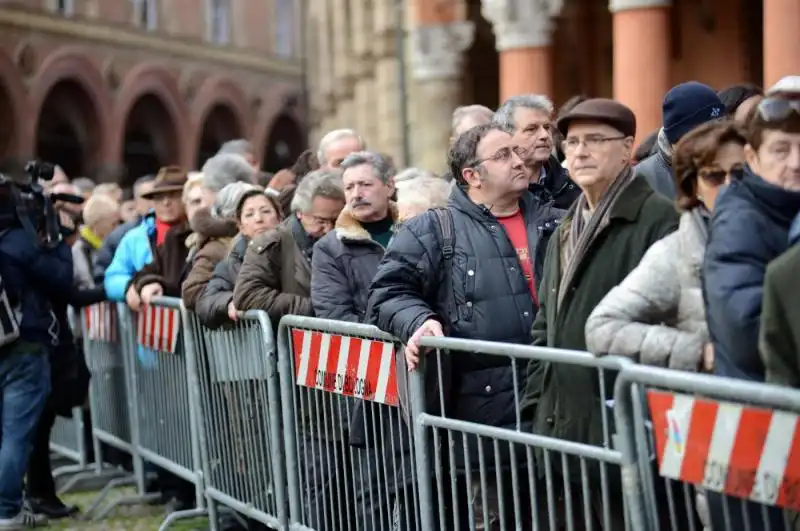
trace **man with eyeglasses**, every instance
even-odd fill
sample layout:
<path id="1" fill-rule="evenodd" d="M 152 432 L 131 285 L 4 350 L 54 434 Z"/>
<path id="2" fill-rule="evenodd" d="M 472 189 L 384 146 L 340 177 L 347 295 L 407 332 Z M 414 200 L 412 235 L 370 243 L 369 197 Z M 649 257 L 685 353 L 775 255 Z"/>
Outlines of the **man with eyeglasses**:
<path id="1" fill-rule="evenodd" d="M 420 339 L 424 336 L 441 336 L 522 344 L 531 343 L 530 329 L 537 311 L 546 245 L 564 212 L 528 193 L 529 177 L 511 134 L 500 125 L 486 123 L 462 133 L 449 153 L 449 170 L 457 181 L 446 208 L 429 211 L 408 220 L 391 241 L 372 283 L 366 320 L 405 342 L 405 359 L 409 369 L 417 367 L 421 357 Z M 523 384 L 506 359 L 460 352 L 442 359 L 442 389 L 452 389 L 441 397 L 448 417 L 494 426 L 516 427 L 515 392 Z M 506 455 L 496 462 L 490 444 L 483 447 L 489 466 L 502 469 L 504 499 L 511 499 L 511 477 L 508 468 L 519 466 Z M 477 464 L 479 441 L 469 438 L 469 455 L 457 450 L 455 469 L 464 470 L 466 459 Z M 498 491 L 485 493 L 492 516 L 499 517 Z M 514 522 L 514 503 L 505 504 L 505 523 Z M 438 407 L 439 393 L 431 393 L 431 408 Z M 522 507 L 523 520 L 530 524 L 530 508 Z M 425 373 L 433 381 L 439 381 L 436 369 Z M 455 449 L 465 448 L 460 441 L 454 441 Z M 520 504 L 529 498 L 520 493 Z M 464 485 L 462 499 L 468 496 Z"/>
<path id="2" fill-rule="evenodd" d="M 340 170 L 322 169 L 309 173 L 298 185 L 291 202 L 291 215 L 275 229 L 253 239 L 248 248 L 236 284 L 233 301 L 236 309 L 242 311 L 257 309 L 266 311 L 276 328 L 280 318 L 287 314 L 312 315 L 310 292 L 312 251 L 315 243 L 332 229 L 345 203 L 345 199 Z"/>
<path id="3" fill-rule="evenodd" d="M 500 125 L 512 132 L 530 179 L 529 190 L 544 202 L 553 202 L 557 208 L 568 209 L 580 194 L 580 190 L 570 178 L 567 171 L 559 162 L 553 151 L 554 131 L 552 120 L 554 109 L 553 103 L 544 95 L 526 94 L 511 97 L 500 106 L 493 118 L 493 122 Z"/>
<path id="4" fill-rule="evenodd" d="M 677 228 L 678 216 L 673 205 L 654 191 L 644 179 L 635 178 L 630 164 L 636 127 L 635 116 L 629 108 L 611 99 L 590 99 L 579 104 L 559 119 L 557 125 L 564 138 L 563 147 L 570 174 L 583 193 L 571 208 L 551 239 L 543 268 L 544 278 L 541 288 L 540 309 L 532 328 L 533 345 L 580 351 L 586 351 L 584 328 L 587 318 L 599 302 L 634 269 L 652 244 Z M 605 387 L 606 396 L 601 396 L 596 370 L 561 363 L 533 362 L 528 366 L 528 377 L 522 404 L 524 418 L 533 419 L 533 433 L 603 447 L 602 409 L 607 400 L 612 399 L 613 385 Z M 580 476 L 573 471 L 581 469 L 581 463 L 569 462 L 571 473 L 561 470 L 561 466 L 553 463 L 553 472 L 572 482 L 573 507 L 591 505 L 590 517 L 602 528 L 603 514 L 599 467 L 588 467 L 588 484 L 582 486 Z M 612 526 L 607 531 L 625 529 L 620 485 L 609 481 L 613 491 L 609 499 L 617 501 L 611 508 Z M 580 493 L 587 486 L 591 500 L 581 500 Z M 545 466 L 539 466 L 539 476 L 545 473 Z"/>
<path id="5" fill-rule="evenodd" d="M 678 195 L 672 168 L 672 158 L 673 148 L 686 133 L 707 122 L 724 118 L 726 114 L 725 106 L 713 88 L 695 81 L 691 81 L 674 86 L 666 93 L 663 103 L 663 127 L 659 130 L 653 154 L 635 166 L 635 175 L 645 179 L 655 191 L 674 201 Z"/>

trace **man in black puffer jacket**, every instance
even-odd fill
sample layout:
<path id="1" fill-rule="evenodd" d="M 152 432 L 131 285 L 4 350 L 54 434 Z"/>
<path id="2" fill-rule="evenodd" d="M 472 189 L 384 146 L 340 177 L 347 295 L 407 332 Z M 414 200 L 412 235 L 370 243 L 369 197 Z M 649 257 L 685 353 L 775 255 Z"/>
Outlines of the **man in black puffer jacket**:
<path id="1" fill-rule="evenodd" d="M 461 135 L 450 152 L 449 166 L 459 185 L 454 188 L 446 211 L 430 211 L 412 219 L 396 234 L 383 259 L 371 287 L 367 318 L 371 322 L 406 343 L 406 361 L 412 370 L 419 361 L 419 339 L 425 335 L 446 335 L 457 338 L 527 344 L 531 342 L 531 328 L 538 308 L 537 295 L 548 239 L 565 213 L 541 201 L 528 192 L 528 177 L 512 136 L 500 125 L 477 126 Z M 514 374 L 507 358 L 456 352 L 441 364 L 445 412 L 448 417 L 493 426 L 516 427 L 516 411 Z M 491 445 L 483 447 L 487 468 L 500 467 L 503 471 L 504 499 L 511 499 L 509 469 L 520 465 L 512 463 L 506 447 L 497 463 Z M 465 458 L 461 441 L 456 436 L 454 469 L 465 470 Z M 470 463 L 477 464 L 477 440 L 469 437 Z M 506 503 L 505 522 L 513 521 L 514 503 Z M 452 254 L 445 255 L 445 231 L 451 235 Z M 427 378 L 438 380 L 435 369 L 426 373 Z M 518 372 L 516 388 L 521 390 L 523 382 Z M 527 496 L 522 492 L 517 499 L 524 505 Z M 529 508 L 520 507 L 520 514 L 530 514 Z M 457 498 L 467 500 L 467 492 L 460 492 Z M 439 395 L 430 397 L 432 403 L 439 404 Z M 490 501 L 491 513 L 499 509 Z M 489 492 L 486 497 L 494 498 L 497 494 Z"/>

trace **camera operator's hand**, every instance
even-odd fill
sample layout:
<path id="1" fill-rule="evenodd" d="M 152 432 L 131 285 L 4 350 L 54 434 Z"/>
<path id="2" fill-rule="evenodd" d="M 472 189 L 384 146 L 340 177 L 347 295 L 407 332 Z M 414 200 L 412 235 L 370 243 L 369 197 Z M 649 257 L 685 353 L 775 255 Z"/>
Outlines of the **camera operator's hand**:
<path id="1" fill-rule="evenodd" d="M 128 289 L 126 293 L 126 302 L 129 307 L 134 311 L 139 311 L 142 303 L 141 299 L 139 295 L 134 286 L 131 285 Z"/>
<path id="2" fill-rule="evenodd" d="M 144 286 L 141 291 L 141 298 L 143 303 L 148 305 L 151 304 L 154 298 L 163 296 L 163 288 L 160 284 L 156 283 L 152 283 Z"/>

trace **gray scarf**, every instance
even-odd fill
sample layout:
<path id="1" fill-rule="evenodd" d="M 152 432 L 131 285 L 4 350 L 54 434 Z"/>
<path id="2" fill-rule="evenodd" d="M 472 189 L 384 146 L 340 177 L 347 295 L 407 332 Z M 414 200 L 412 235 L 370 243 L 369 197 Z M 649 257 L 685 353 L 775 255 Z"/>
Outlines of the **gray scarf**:
<path id="1" fill-rule="evenodd" d="M 567 290 L 572 282 L 579 266 L 595 239 L 609 223 L 611 210 L 623 192 L 634 179 L 634 175 L 630 166 L 626 166 L 610 186 L 600 200 L 594 211 L 588 219 L 582 214 L 588 207 L 585 195 L 581 195 L 575 203 L 570 231 L 567 236 L 562 259 L 564 263 L 564 272 L 561 279 L 558 297 L 558 307 L 560 308 Z"/>

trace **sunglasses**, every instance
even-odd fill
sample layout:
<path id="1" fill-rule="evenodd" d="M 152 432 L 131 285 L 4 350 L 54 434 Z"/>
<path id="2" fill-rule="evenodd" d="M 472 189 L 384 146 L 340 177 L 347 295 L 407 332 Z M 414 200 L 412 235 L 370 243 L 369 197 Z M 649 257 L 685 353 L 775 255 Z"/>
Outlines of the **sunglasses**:
<path id="1" fill-rule="evenodd" d="M 800 116 L 800 100 L 792 99 L 788 99 L 777 97 L 770 97 L 762 100 L 758 105 L 757 110 L 760 117 L 764 122 L 769 123 L 779 122 L 785 120 L 790 117 L 792 113 L 796 113 Z"/>
<path id="2" fill-rule="evenodd" d="M 713 185 L 720 185 L 724 183 L 729 176 L 730 176 L 732 180 L 736 180 L 740 178 L 744 170 L 743 164 L 735 164 L 729 170 L 717 169 L 703 169 L 698 172 L 699 177 Z"/>

